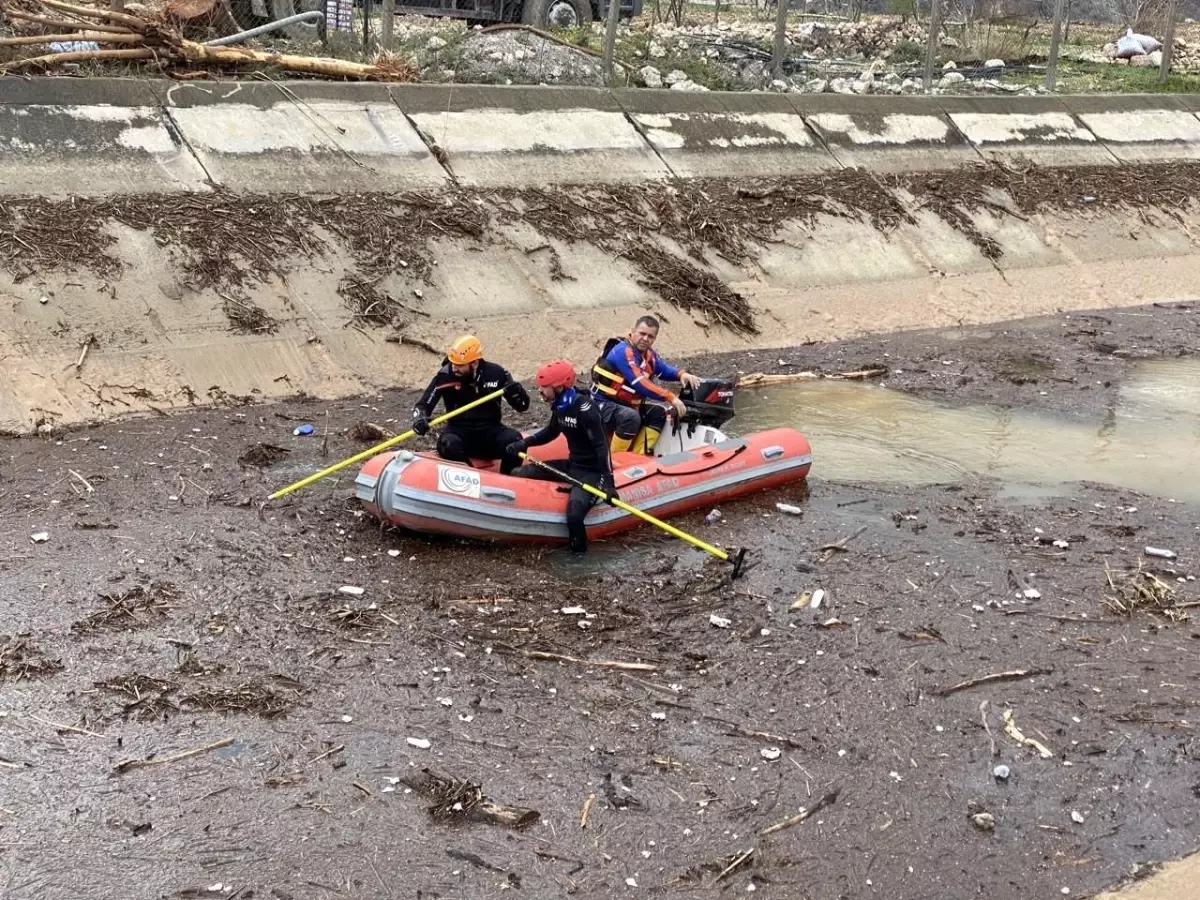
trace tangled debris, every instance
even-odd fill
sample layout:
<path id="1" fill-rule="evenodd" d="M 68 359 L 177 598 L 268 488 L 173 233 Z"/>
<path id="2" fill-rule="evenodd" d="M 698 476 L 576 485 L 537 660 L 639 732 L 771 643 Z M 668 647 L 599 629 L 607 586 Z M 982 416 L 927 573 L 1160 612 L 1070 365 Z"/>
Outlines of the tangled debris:
<path id="1" fill-rule="evenodd" d="M 366 65 L 338 59 L 300 56 L 255 50 L 244 47 L 215 47 L 185 39 L 168 15 L 160 13 L 137 14 L 47 0 L 41 0 L 40 16 L 7 0 L 3 5 L 6 18 L 34 26 L 39 33 L 0 39 L 0 46 L 28 47 L 33 55 L 12 60 L 0 67 L 0 72 L 43 71 L 73 62 L 150 60 L 164 71 L 176 73 L 191 66 L 203 67 L 203 71 L 270 67 L 300 74 L 389 82 L 416 82 L 418 72 L 409 60 L 381 53 L 372 64 Z M 45 43 L 62 42 L 83 45 L 67 52 L 44 54 Z"/>
<path id="2" fill-rule="evenodd" d="M 181 199 L 176 195 L 70 199 L 19 198 L 0 200 L 0 264 L 20 280 L 43 269 L 88 270 L 106 279 L 120 273 L 110 221 L 149 233 L 174 255 L 193 289 L 215 288 L 236 293 L 247 284 L 285 277 L 288 261 L 330 255 L 335 237 L 351 253 L 355 268 L 338 287 L 358 324 L 402 326 L 424 311 L 405 305 L 377 285 L 387 274 L 430 281 L 432 242 L 455 236 L 485 243 L 501 240 L 498 227 L 522 222 L 563 243 L 588 242 L 631 262 L 640 273 L 639 281 L 671 304 L 742 335 L 758 332 L 751 305 L 706 265 L 713 258 L 738 267 L 753 264 L 762 248 L 778 241 L 781 228 L 789 223 L 811 228 L 821 216 L 862 220 L 886 234 L 903 225 L 916 226 L 921 210 L 938 215 L 995 263 L 1003 249 L 979 228 L 978 213 L 1022 219 L 1043 211 L 1123 207 L 1175 215 L 1200 195 L 1200 163 L 1174 162 L 1132 167 L 1017 168 L 996 162 L 943 172 L 874 174 L 857 168 L 804 177 L 749 180 L 716 180 L 495 191 L 455 188 L 439 194 L 356 194 L 327 198 L 235 194 L 226 190 Z M 251 308 L 230 309 L 249 330 L 268 326 Z"/>
<path id="3" fill-rule="evenodd" d="M 484 822 L 517 829 L 524 828 L 540 820 L 540 813 L 535 810 L 521 807 L 509 806 L 491 801 L 483 794 L 481 786 L 468 781 L 438 775 L 426 767 L 417 772 L 401 777 L 399 781 L 417 793 L 434 801 L 428 808 L 431 817 L 440 822 Z"/>
<path id="4" fill-rule="evenodd" d="M 1187 621 L 1188 615 L 1185 607 L 1177 605 L 1175 588 L 1144 568 L 1140 561 L 1136 569 L 1123 575 L 1113 573 L 1106 563 L 1105 572 L 1109 592 L 1104 597 L 1104 605 L 1117 614 L 1130 617 L 1140 610 L 1163 616 L 1173 622 Z"/>
<path id="5" fill-rule="evenodd" d="M 348 275 L 339 282 L 337 290 L 352 315 L 352 321 L 357 324 L 363 324 L 379 327 L 393 325 L 403 327 L 410 320 L 408 307 L 393 297 L 379 289 L 378 282 L 382 274 L 368 280 Z"/>
<path id="6" fill-rule="evenodd" d="M 260 684 L 246 682 L 231 688 L 211 689 L 204 689 L 182 696 L 179 701 L 186 707 L 211 711 L 252 713 L 263 718 L 272 718 L 287 712 L 295 706 L 296 700 L 281 695 Z"/>
<path id="7" fill-rule="evenodd" d="M 166 616 L 170 608 L 170 603 L 180 596 L 178 589 L 171 583 L 161 582 L 148 585 L 139 585 L 127 591 L 117 594 L 101 595 L 100 600 L 105 604 L 104 608 L 74 623 L 71 628 L 72 632 L 79 634 L 110 628 L 138 628 L 150 625 L 153 619 Z"/>
<path id="8" fill-rule="evenodd" d="M 0 683 L 9 680 L 15 681 L 26 680 L 53 674 L 63 670 L 64 666 L 60 660 L 47 658 L 39 649 L 26 638 L 4 638 L 0 645 Z"/>
<path id="9" fill-rule="evenodd" d="M 278 328 L 278 322 L 253 301 L 224 296 L 222 309 L 230 324 L 230 331 L 241 334 L 274 334 Z"/>
<path id="10" fill-rule="evenodd" d="M 125 697 L 131 701 L 122 705 L 122 715 L 133 716 L 137 721 L 146 722 L 158 719 L 165 713 L 178 711 L 178 705 L 166 695 L 175 688 L 169 681 L 137 673 L 130 673 L 99 682 L 94 685 L 103 691 Z"/>
<path id="11" fill-rule="evenodd" d="M 241 467 L 267 468 L 286 458 L 291 451 L 279 446 L 261 442 L 253 445 L 237 458 L 237 462 Z"/>

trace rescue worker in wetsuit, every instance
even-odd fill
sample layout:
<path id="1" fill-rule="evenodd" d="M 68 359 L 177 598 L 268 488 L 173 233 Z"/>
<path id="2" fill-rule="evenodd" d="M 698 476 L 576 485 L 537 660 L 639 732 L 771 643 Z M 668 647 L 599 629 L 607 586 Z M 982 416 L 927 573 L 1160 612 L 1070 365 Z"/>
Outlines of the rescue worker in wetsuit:
<path id="1" fill-rule="evenodd" d="M 604 353 L 593 368 L 591 392 L 598 402 L 606 430 L 611 435 L 610 448 L 613 452 L 630 450 L 650 455 L 666 425 L 667 413 L 663 403 L 669 404 L 681 418 L 686 414 L 686 407 L 675 394 L 655 383 L 654 378 L 680 382 L 694 389 L 700 385 L 700 378 L 667 363 L 652 350 L 659 331 L 659 320 L 647 314 L 638 319 L 633 329 L 625 339 L 609 339 Z"/>
<path id="2" fill-rule="evenodd" d="M 616 494 L 607 437 L 601 421 L 598 406 L 589 393 L 575 389 L 576 377 L 573 365 L 569 361 L 557 360 L 540 367 L 535 378 L 540 396 L 551 406 L 551 416 L 546 425 L 534 434 L 514 442 L 507 447 L 507 455 L 512 456 L 525 452 L 529 447 L 547 444 L 560 435 L 565 435 L 569 454 L 569 459 L 548 461 L 549 465 L 577 480 L 593 485 L 614 498 Z M 587 548 L 587 537 L 584 522 L 585 517 L 598 498 L 574 484 L 570 492 L 567 508 L 567 526 L 570 551 L 583 554 Z M 559 480 L 554 474 L 535 466 L 525 466 L 513 474 L 543 480 Z"/>
<path id="3" fill-rule="evenodd" d="M 426 435 L 430 428 L 430 419 L 439 402 L 443 402 L 448 413 L 499 389 L 504 389 L 503 399 L 518 412 L 526 412 L 530 405 L 530 397 L 523 387 L 500 365 L 483 359 L 481 342 L 473 334 L 457 338 L 447 351 L 445 360 L 414 407 L 412 429 L 419 435 Z M 502 424 L 501 397 L 497 398 L 450 419 L 438 439 L 436 451 L 442 459 L 470 464 L 472 459 L 501 460 L 501 473 L 508 474 L 521 463 L 519 458 L 505 454 L 505 447 L 521 438 L 520 432 Z"/>

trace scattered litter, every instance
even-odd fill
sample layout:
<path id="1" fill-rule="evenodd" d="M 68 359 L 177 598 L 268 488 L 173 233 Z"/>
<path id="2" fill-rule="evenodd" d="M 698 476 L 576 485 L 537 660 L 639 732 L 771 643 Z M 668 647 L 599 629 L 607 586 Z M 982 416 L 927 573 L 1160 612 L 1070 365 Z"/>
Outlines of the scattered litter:
<path id="1" fill-rule="evenodd" d="M 586 614 L 586 610 L 580 606 L 571 606 L 569 607 L 564 607 L 560 609 L 560 613 L 567 615 L 582 615 Z"/>
<path id="2" fill-rule="evenodd" d="M 710 613 L 709 620 L 710 624 L 718 628 L 728 628 L 731 624 L 731 620 L 717 615 L 714 613 Z"/>
<path id="3" fill-rule="evenodd" d="M 994 832 L 996 825 L 995 820 L 992 814 L 984 812 L 975 814 L 971 816 L 972 824 L 981 831 L 990 832 Z"/>
<path id="4" fill-rule="evenodd" d="M 445 707 L 451 707 L 453 704 L 453 699 L 448 697 L 442 697 L 438 699 L 438 703 Z"/>
<path id="5" fill-rule="evenodd" d="M 1066 540 L 1057 539 L 1052 542 L 1053 546 L 1060 549 L 1065 549 L 1069 548 L 1070 544 Z"/>
<path id="6" fill-rule="evenodd" d="M 360 596 L 364 594 L 365 590 L 360 587 L 348 585 L 340 586 L 337 592 L 344 594 L 354 596 Z"/>
<path id="7" fill-rule="evenodd" d="M 798 596 L 794 603 L 789 607 L 789 611 L 799 610 L 807 607 L 811 601 L 812 593 L 808 591 L 805 591 L 798 595 Z"/>
<path id="8" fill-rule="evenodd" d="M 463 722 L 468 724 L 472 722 L 474 718 L 474 716 L 470 714 L 459 714 L 459 720 Z"/>
<path id="9" fill-rule="evenodd" d="M 780 503 L 776 503 L 775 506 L 778 511 L 791 515 L 800 516 L 803 512 L 801 508 L 790 504 Z"/>
<path id="10" fill-rule="evenodd" d="M 1073 821 L 1078 824 L 1083 824 L 1085 821 L 1085 816 L 1076 810 L 1071 810 L 1070 816 Z"/>
<path id="11" fill-rule="evenodd" d="M 768 747 L 760 750 L 760 756 L 766 760 L 771 761 L 779 759 L 781 755 L 781 750 L 776 747 Z"/>
<path id="12" fill-rule="evenodd" d="M 42 543 L 49 540 L 49 533 L 44 531 L 31 534 L 31 540 L 35 543 Z"/>
<path id="13" fill-rule="evenodd" d="M 405 740 L 409 746 L 420 749 L 429 749 L 431 746 L 431 742 L 426 739 L 409 737 Z"/>
<path id="14" fill-rule="evenodd" d="M 811 600 L 811 609 L 819 609 L 825 596 L 825 591 L 822 589 L 818 589 L 813 592 Z"/>
<path id="15" fill-rule="evenodd" d="M 303 436 L 312 435 L 314 432 L 314 426 L 306 423 L 299 426 L 293 431 L 293 436 Z"/>
<path id="16" fill-rule="evenodd" d="M 651 714 L 651 719 L 657 721 L 665 721 L 667 717 L 665 713 L 661 712 L 655 712 Z"/>
<path id="17" fill-rule="evenodd" d="M 993 773 L 994 778 L 1000 781 L 1007 781 L 1011 775 L 1011 770 L 1009 766 L 1002 764 L 1000 764 L 994 767 Z"/>
<path id="18" fill-rule="evenodd" d="M 1012 709 L 1006 709 L 1003 714 L 1003 718 L 1005 725 L 1005 732 L 1016 741 L 1036 749 L 1042 758 L 1051 758 L 1055 755 L 1046 746 L 1035 739 L 1026 737 L 1015 724 Z"/>
<path id="19" fill-rule="evenodd" d="M 1173 559 L 1177 558 L 1177 553 L 1168 549 L 1164 549 L 1147 546 L 1144 550 L 1146 556 L 1168 559 Z"/>
<path id="20" fill-rule="evenodd" d="M 1040 591 L 1033 587 L 1030 587 L 1023 589 L 1022 594 L 1025 599 L 1030 599 L 1032 600 L 1041 599 Z"/>
<path id="21" fill-rule="evenodd" d="M 45 295 L 40 295 L 39 301 L 42 305 L 49 303 L 49 298 Z"/>
<path id="22" fill-rule="evenodd" d="M 705 516 L 704 521 L 706 525 L 712 525 L 720 521 L 723 517 L 719 509 L 713 509 L 710 513 Z"/>
<path id="23" fill-rule="evenodd" d="M 401 551 L 396 549 L 390 549 L 386 552 L 388 556 L 394 558 L 401 556 Z"/>
<path id="24" fill-rule="evenodd" d="M 354 718 L 350 715 L 346 714 L 340 717 L 341 722 L 347 724 L 352 722 Z"/>
<path id="25" fill-rule="evenodd" d="M 625 884 L 629 887 L 635 888 L 639 886 L 635 878 L 630 877 L 625 879 Z"/>

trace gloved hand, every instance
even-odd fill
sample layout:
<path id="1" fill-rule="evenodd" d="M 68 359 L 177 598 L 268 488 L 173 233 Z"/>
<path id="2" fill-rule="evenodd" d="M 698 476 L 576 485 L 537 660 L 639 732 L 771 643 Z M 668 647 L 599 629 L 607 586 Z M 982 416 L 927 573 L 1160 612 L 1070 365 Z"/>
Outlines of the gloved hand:
<path id="1" fill-rule="evenodd" d="M 680 380 L 683 385 L 690 388 L 694 391 L 700 387 L 701 379 L 693 374 L 686 372 L 680 372 Z"/>
<path id="2" fill-rule="evenodd" d="M 607 495 L 610 500 L 618 497 L 615 485 L 615 479 L 613 473 L 604 473 L 599 480 L 597 487 Z"/>
<path id="3" fill-rule="evenodd" d="M 414 412 L 412 429 L 417 435 L 422 436 L 428 434 L 430 427 L 430 422 L 427 416 L 418 412 Z"/>
<path id="4" fill-rule="evenodd" d="M 524 440 L 519 440 L 508 444 L 505 449 L 505 453 L 506 455 L 519 458 L 519 454 L 526 452 L 528 445 Z"/>
<path id="5" fill-rule="evenodd" d="M 529 395 L 520 383 L 515 381 L 509 383 L 505 389 L 504 397 L 515 410 L 522 413 L 527 411 L 530 406 L 530 399 Z"/>
<path id="6" fill-rule="evenodd" d="M 671 403 L 679 419 L 681 420 L 687 416 L 687 409 L 684 403 L 677 396 L 671 399 Z"/>

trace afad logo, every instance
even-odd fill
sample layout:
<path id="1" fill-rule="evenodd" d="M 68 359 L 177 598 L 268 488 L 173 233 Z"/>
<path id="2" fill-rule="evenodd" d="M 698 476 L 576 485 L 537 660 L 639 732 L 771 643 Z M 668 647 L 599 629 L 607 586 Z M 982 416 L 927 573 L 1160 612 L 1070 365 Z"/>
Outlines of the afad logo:
<path id="1" fill-rule="evenodd" d="M 438 465 L 438 491 L 474 498 L 480 498 L 481 477 L 479 473 L 473 470 L 450 466 Z"/>

